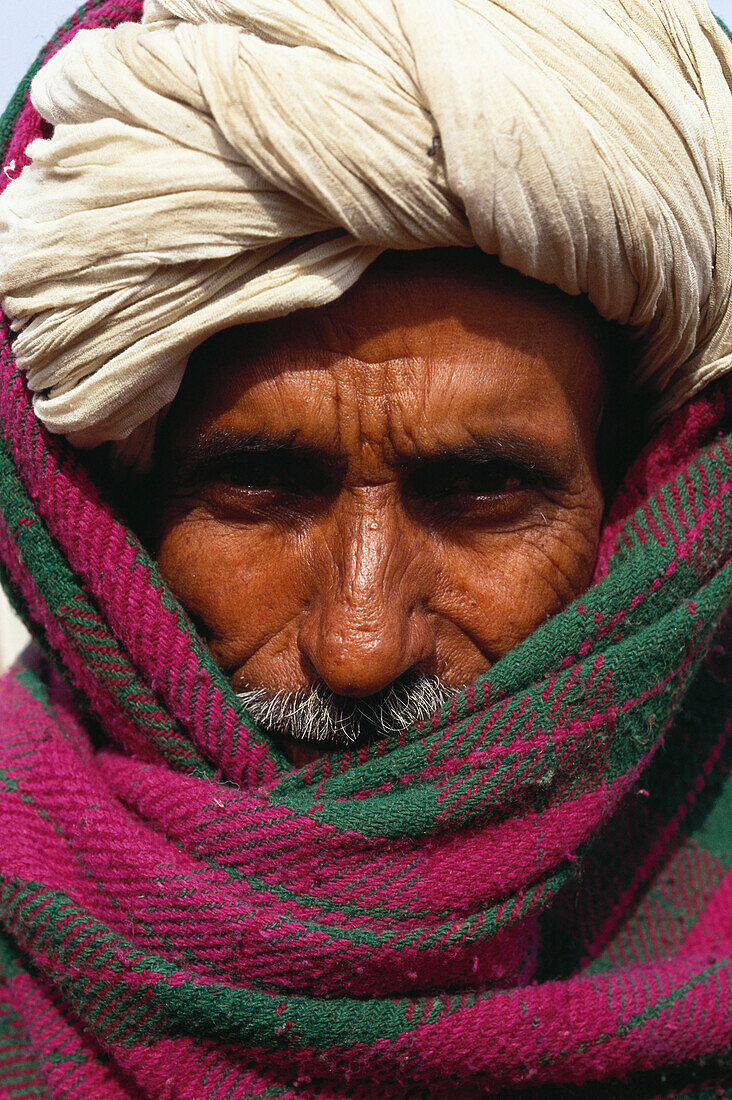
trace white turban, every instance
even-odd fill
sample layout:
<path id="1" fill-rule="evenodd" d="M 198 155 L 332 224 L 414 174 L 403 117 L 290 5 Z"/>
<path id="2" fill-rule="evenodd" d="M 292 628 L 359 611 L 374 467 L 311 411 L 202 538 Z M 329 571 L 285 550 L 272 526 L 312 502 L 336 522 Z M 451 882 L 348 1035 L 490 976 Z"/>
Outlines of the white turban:
<path id="1" fill-rule="evenodd" d="M 655 415 L 664 415 L 732 365 L 731 243 L 732 147 L 732 47 L 702 0 L 147 0 L 142 23 L 81 32 L 43 68 L 32 84 L 33 102 L 55 131 L 28 147 L 31 163 L 0 199 L 0 298 L 16 332 L 15 355 L 34 392 L 37 415 L 52 430 L 83 446 L 126 437 L 173 399 L 192 348 L 221 328 L 323 304 L 344 293 L 382 250 L 475 244 L 510 267 L 573 295 L 586 293 L 601 316 L 631 326 L 638 338 L 637 385 L 654 394 Z"/>

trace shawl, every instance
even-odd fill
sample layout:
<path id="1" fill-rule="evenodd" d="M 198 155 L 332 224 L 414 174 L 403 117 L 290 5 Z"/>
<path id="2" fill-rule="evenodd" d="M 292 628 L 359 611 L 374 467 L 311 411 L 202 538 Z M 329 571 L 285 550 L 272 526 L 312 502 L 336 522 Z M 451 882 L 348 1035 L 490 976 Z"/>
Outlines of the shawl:
<path id="1" fill-rule="evenodd" d="M 32 163 L 19 175 L 20 161 L 7 168 L 12 181 L 0 201 L 0 298 L 16 332 L 15 355 L 35 395 L 36 412 L 50 430 L 88 446 L 137 435 L 119 450 L 132 458 L 152 441 L 156 414 L 173 399 L 191 350 L 216 330 L 330 302 L 352 284 L 382 250 L 475 244 L 510 267 L 571 294 L 585 293 L 601 316 L 632 329 L 639 345 L 633 382 L 645 392 L 659 419 L 732 365 L 732 47 L 703 0 L 287 0 L 145 0 L 141 21 L 83 32 L 44 66 L 33 82 L 32 101 L 54 132 L 28 149 Z"/>
<path id="2" fill-rule="evenodd" d="M 672 415 L 633 463 L 606 517 L 593 585 L 426 723 L 294 770 L 253 724 L 144 549 L 106 502 L 74 448 L 40 423 L 6 323 L 0 349 L 0 552 L 6 589 L 37 641 L 0 685 L 0 1098 L 167 1100 L 473 1098 L 516 1090 L 531 1097 L 712 1098 L 728 1094 L 732 1037 L 732 878 L 730 871 L 732 684 L 729 611 L 732 574 L 732 383 L 718 379 Z M 44 127 L 24 82 L 0 125 L 3 164 L 18 166 Z M 128 0 L 91 0 L 51 41 L 39 63 L 82 26 L 110 26 L 140 13 Z"/>

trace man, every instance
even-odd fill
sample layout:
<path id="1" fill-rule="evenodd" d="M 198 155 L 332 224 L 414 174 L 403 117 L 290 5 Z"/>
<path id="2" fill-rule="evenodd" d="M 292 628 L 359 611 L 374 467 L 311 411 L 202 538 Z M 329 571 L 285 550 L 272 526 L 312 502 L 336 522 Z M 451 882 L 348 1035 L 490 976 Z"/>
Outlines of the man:
<path id="1" fill-rule="evenodd" d="M 9 841 L 0 861 L 2 1085 L 8 1095 L 103 1097 L 476 1097 L 520 1087 L 626 1096 L 709 1096 L 729 1085 L 731 942 L 727 825 L 730 698 L 727 621 L 732 577 L 729 192 L 730 46 L 701 2 L 495 5 L 152 0 L 143 10 L 89 7 L 71 44 L 46 63 L 8 134 L 0 225 L 0 294 L 14 331 L 4 350 L 1 550 L 9 592 L 42 646 L 4 681 L 1 816 Z"/>
<path id="2" fill-rule="evenodd" d="M 147 492 L 158 564 L 252 714 L 279 734 L 333 742 L 358 741 L 360 715 L 383 727 L 383 707 L 396 706 L 395 732 L 432 713 L 587 587 L 594 569 L 603 503 L 596 453 L 606 352 L 613 344 L 586 303 L 506 272 L 480 254 L 444 251 L 387 255 L 336 303 L 257 328 L 228 329 L 196 352 L 161 434 Z M 302 761 L 320 748 L 293 743 L 288 751 Z"/>

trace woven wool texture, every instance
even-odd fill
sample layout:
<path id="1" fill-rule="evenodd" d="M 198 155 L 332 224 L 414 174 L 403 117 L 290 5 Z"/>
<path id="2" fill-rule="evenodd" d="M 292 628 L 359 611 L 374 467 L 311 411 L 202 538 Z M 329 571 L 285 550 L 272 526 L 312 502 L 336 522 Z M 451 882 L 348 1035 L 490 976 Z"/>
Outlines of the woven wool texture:
<path id="1" fill-rule="evenodd" d="M 293 771 L 256 730 L 137 539 L 115 517 L 64 440 L 49 435 L 37 419 L 5 325 L 0 362 L 0 545 L 6 588 L 40 643 L 0 684 L 0 1099 L 165 1100 L 474 1098 L 521 1089 L 521 1096 L 706 1100 L 729 1095 L 732 1030 L 732 879 L 730 872 L 732 682 L 729 615 L 732 585 L 732 385 L 719 381 L 675 414 L 634 463 L 607 517 L 594 584 L 588 592 L 510 653 L 429 724 Z M 24 84 L 0 125 L 4 166 L 12 176 L 42 126 Z M 140 16 L 136 4 L 90 2 L 47 48 L 54 50 L 82 26 L 105 26 Z"/>

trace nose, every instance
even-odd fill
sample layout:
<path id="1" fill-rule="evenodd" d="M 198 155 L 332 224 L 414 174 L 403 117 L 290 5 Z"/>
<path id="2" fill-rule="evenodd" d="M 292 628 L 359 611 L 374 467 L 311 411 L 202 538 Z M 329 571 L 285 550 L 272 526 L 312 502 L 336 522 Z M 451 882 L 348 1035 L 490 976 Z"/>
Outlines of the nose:
<path id="1" fill-rule="evenodd" d="M 314 582 L 310 604 L 300 626 L 298 638 L 299 649 L 318 677 L 336 694 L 356 697 L 374 694 L 384 689 L 406 671 L 429 662 L 435 651 L 435 633 L 424 608 L 423 590 L 426 573 L 397 518 L 385 510 L 366 511 L 341 523 L 329 548 L 330 566 L 320 569 L 313 563 Z"/>

